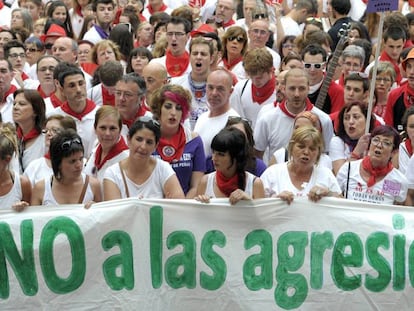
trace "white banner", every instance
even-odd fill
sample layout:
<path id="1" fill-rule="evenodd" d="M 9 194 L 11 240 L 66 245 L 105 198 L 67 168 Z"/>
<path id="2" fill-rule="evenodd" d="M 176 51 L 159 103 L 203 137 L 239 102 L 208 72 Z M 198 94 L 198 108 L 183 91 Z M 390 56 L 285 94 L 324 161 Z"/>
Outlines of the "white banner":
<path id="1" fill-rule="evenodd" d="M 299 199 L 289 206 L 280 200 L 267 199 L 230 206 L 225 199 L 204 204 L 189 200 L 144 200 L 129 199 L 100 203 L 85 211 L 80 205 L 30 208 L 21 214 L 5 211 L 0 211 L 0 310 L 206 310 L 394 310 L 412 310 L 414 290 L 414 209 L 395 206 L 382 206 L 336 199 L 324 199 L 318 204 Z"/>

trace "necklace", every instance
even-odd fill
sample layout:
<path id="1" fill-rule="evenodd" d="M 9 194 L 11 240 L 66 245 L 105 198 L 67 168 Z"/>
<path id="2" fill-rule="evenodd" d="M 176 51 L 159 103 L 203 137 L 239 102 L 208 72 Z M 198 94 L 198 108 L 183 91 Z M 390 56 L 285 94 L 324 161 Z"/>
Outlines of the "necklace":
<path id="1" fill-rule="evenodd" d="M 197 103 L 199 103 L 203 101 L 205 102 L 206 100 L 206 82 L 194 82 L 191 76 L 191 71 L 188 75 L 188 80 L 190 85 L 191 91 L 194 96 L 195 100 L 196 98 Z"/>

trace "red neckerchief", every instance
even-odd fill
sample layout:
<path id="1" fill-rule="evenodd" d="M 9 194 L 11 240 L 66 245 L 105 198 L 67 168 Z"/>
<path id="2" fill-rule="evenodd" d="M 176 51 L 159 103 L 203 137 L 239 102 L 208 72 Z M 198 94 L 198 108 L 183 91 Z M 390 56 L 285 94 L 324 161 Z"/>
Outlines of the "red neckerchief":
<path id="1" fill-rule="evenodd" d="M 69 102 L 65 102 L 62 106 L 61 104 L 61 109 L 66 113 L 73 117 L 78 119 L 78 120 L 82 121 L 82 118 L 93 110 L 96 106 L 92 100 L 86 99 L 86 105 L 84 109 L 81 113 L 74 112 L 70 107 L 68 103 Z"/>
<path id="2" fill-rule="evenodd" d="M 232 19 L 231 19 L 226 23 L 223 22 L 223 28 L 226 28 L 231 26 L 235 24 L 235 21 Z"/>
<path id="3" fill-rule="evenodd" d="M 76 6 L 78 7 L 75 9 L 76 14 L 77 14 L 82 17 L 83 17 L 82 10 L 83 9 L 79 6 Z"/>
<path id="4" fill-rule="evenodd" d="M 50 99 L 52 104 L 54 108 L 56 108 L 63 105 L 63 103 L 55 94 L 55 92 L 54 92 L 50 95 Z"/>
<path id="5" fill-rule="evenodd" d="M 207 0 L 189 0 L 189 1 L 188 5 L 192 7 L 196 7 L 200 8 L 203 7 L 206 1 Z"/>
<path id="6" fill-rule="evenodd" d="M 344 74 L 341 74 L 338 80 L 338 84 L 344 87 L 345 83 Z"/>
<path id="7" fill-rule="evenodd" d="M 235 59 L 231 62 L 228 62 L 228 60 L 224 58 L 222 59 L 224 67 L 228 70 L 229 70 L 229 71 L 233 69 L 235 65 L 236 65 L 243 60 L 243 56 L 239 56 L 241 57 Z"/>
<path id="8" fill-rule="evenodd" d="M 22 72 L 21 75 L 23 81 L 27 80 L 28 78 L 29 80 L 29 76 L 24 72 Z"/>
<path id="9" fill-rule="evenodd" d="M 80 64 L 80 65 L 84 71 L 91 75 L 92 77 L 94 74 L 94 73 L 96 70 L 98 66 L 97 64 L 93 63 L 92 63 L 86 62 L 88 63 L 84 63 Z"/>
<path id="10" fill-rule="evenodd" d="M 135 116 L 131 119 L 124 119 L 122 120 L 123 124 L 127 125 L 128 129 L 129 129 L 134 122 L 136 120 L 140 117 L 145 115 L 145 114 L 147 110 L 145 103 L 142 100 L 139 108 Z"/>
<path id="11" fill-rule="evenodd" d="M 397 63 L 389 57 L 389 55 L 384 51 L 383 51 L 380 56 L 380 60 L 382 61 L 386 61 L 390 62 L 393 66 L 396 73 L 396 82 L 399 86 L 402 79 L 402 78 L 399 67 L 398 63 Z"/>
<path id="12" fill-rule="evenodd" d="M 376 105 L 373 109 L 374 114 L 375 114 L 383 118 L 384 118 L 386 110 L 386 105 Z"/>
<path id="13" fill-rule="evenodd" d="M 286 105 L 286 99 L 279 104 L 280 109 L 289 117 L 293 118 L 293 120 L 296 116 L 287 110 Z M 306 99 L 306 103 L 304 111 L 310 111 L 314 107 L 312 103 L 307 97 Z"/>
<path id="14" fill-rule="evenodd" d="M 411 104 L 409 100 L 409 96 L 410 98 L 414 98 L 414 90 L 409 87 L 408 83 L 403 86 L 404 88 L 404 93 L 403 98 L 405 107 L 407 107 L 407 108 L 411 106 Z"/>
<path id="15" fill-rule="evenodd" d="M 43 99 L 47 98 L 48 96 L 47 97 L 43 90 L 40 84 L 37 89 L 38 93 L 40 94 Z"/>
<path id="16" fill-rule="evenodd" d="M 94 163 L 97 170 L 100 170 L 106 162 L 113 158 L 125 150 L 128 150 L 128 147 L 123 137 L 121 135 L 120 138 L 118 142 L 114 145 L 104 159 L 101 160 L 102 154 L 102 148 L 101 144 L 99 144 L 96 150 Z"/>
<path id="17" fill-rule="evenodd" d="M 158 11 L 154 11 L 154 10 L 151 5 L 147 5 L 147 8 L 150 14 L 151 15 L 152 15 L 156 12 L 164 12 L 167 8 L 167 7 L 164 3 Z"/>
<path id="18" fill-rule="evenodd" d="M 0 1 L 0 11 L 4 6 L 4 5 L 3 1 Z"/>
<path id="19" fill-rule="evenodd" d="M 166 67 L 168 74 L 169 72 L 170 77 L 175 77 L 183 75 L 188 67 L 190 61 L 188 52 L 184 52 L 184 54 L 180 56 L 176 57 L 172 55 L 170 50 L 166 50 Z"/>
<path id="20" fill-rule="evenodd" d="M 261 104 L 267 100 L 273 93 L 275 89 L 275 87 L 276 79 L 274 74 L 273 73 L 270 79 L 263 87 L 259 88 L 257 87 L 252 83 L 252 95 L 253 101 L 258 103 Z"/>
<path id="21" fill-rule="evenodd" d="M 180 125 L 177 133 L 170 139 L 168 139 L 161 137 L 158 144 L 157 151 L 163 160 L 169 163 L 179 161 L 183 153 L 186 142 L 186 137 L 185 133 L 184 128 Z"/>
<path id="22" fill-rule="evenodd" d="M 372 164 L 369 156 L 365 156 L 362 161 L 362 165 L 363 169 L 367 171 L 370 175 L 369 179 L 367 183 L 368 187 L 372 187 L 376 182 L 377 177 L 382 177 L 387 175 L 393 168 L 391 161 L 389 161 L 387 165 L 384 167 L 372 167 Z"/>
<path id="23" fill-rule="evenodd" d="M 9 95 L 14 93 L 17 89 L 18 88 L 14 85 L 11 85 L 9 89 L 4 95 L 2 101 L 3 103 L 7 101 L 6 100 Z"/>
<path id="24" fill-rule="evenodd" d="M 50 155 L 50 151 L 49 151 L 44 155 L 44 159 L 45 158 L 50 160 L 51 159 Z"/>
<path id="25" fill-rule="evenodd" d="M 229 197 L 232 192 L 238 189 L 238 173 L 233 176 L 229 178 L 223 175 L 220 171 L 216 171 L 216 182 L 219 189 L 222 193 L 226 195 L 226 197 Z"/>
<path id="26" fill-rule="evenodd" d="M 413 150 L 412 146 L 411 141 L 409 138 L 405 140 L 405 145 L 410 157 L 413 155 Z"/>
<path id="27" fill-rule="evenodd" d="M 115 106 L 115 98 L 114 94 L 110 94 L 108 90 L 102 85 L 101 84 L 102 96 L 103 105 L 106 105 Z"/>
<path id="28" fill-rule="evenodd" d="M 17 127 L 17 136 L 20 142 L 21 141 L 23 143 L 32 139 L 37 138 L 40 134 L 40 133 L 36 128 L 32 128 L 26 135 L 24 135 L 21 128 L 19 127 Z"/>

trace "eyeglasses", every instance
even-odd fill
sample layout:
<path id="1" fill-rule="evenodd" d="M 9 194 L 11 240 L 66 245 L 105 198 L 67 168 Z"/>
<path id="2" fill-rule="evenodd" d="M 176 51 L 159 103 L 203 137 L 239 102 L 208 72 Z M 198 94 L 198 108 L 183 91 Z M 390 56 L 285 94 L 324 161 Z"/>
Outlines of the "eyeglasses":
<path id="1" fill-rule="evenodd" d="M 48 129 L 46 128 L 42 130 L 41 133 L 45 135 L 45 134 L 49 133 L 53 135 L 55 135 L 61 132 L 61 129 L 57 128 L 50 128 Z"/>
<path id="2" fill-rule="evenodd" d="M 377 82 L 381 82 L 388 83 L 392 81 L 390 78 L 384 77 L 378 77 L 377 75 L 376 80 Z"/>
<path id="3" fill-rule="evenodd" d="M 251 128 L 252 124 L 252 121 L 246 118 L 245 118 L 238 116 L 228 116 L 228 119 L 227 124 L 230 125 L 231 125 L 243 122 L 247 123 Z"/>
<path id="4" fill-rule="evenodd" d="M 29 52 L 33 53 L 42 51 L 34 48 L 27 48 L 26 51 L 26 53 Z"/>
<path id="5" fill-rule="evenodd" d="M 90 52 L 90 50 L 80 50 L 78 53 L 78 55 L 84 55 L 82 54 L 88 55 Z"/>
<path id="6" fill-rule="evenodd" d="M 74 144 L 81 145 L 82 147 L 82 143 L 80 139 L 79 138 L 75 138 L 73 139 L 67 140 L 62 143 L 61 145 L 61 149 L 64 151 L 71 149 L 72 145 Z"/>
<path id="7" fill-rule="evenodd" d="M 259 13 L 261 14 L 255 14 L 253 17 L 254 20 L 260 19 L 264 19 L 268 18 L 267 14 L 263 13 Z"/>
<path id="8" fill-rule="evenodd" d="M 356 75 L 363 79 L 368 79 L 369 75 L 364 72 L 356 71 L 349 71 L 349 75 Z"/>
<path id="9" fill-rule="evenodd" d="M 256 35 L 262 35 L 260 36 L 268 35 L 269 33 L 269 31 L 268 30 L 256 29 L 251 29 L 252 32 Z"/>
<path id="10" fill-rule="evenodd" d="M 186 33 L 184 32 L 167 32 L 166 35 L 167 37 L 171 37 L 176 36 L 174 37 L 180 38 L 186 35 Z"/>
<path id="11" fill-rule="evenodd" d="M 383 147 L 390 148 L 394 146 L 393 142 L 392 142 L 388 140 L 382 140 L 378 137 L 375 137 L 371 139 L 371 143 L 375 146 L 379 146 L 381 144 Z"/>
<path id="12" fill-rule="evenodd" d="M 234 42 L 232 41 L 237 40 L 238 43 L 244 43 L 244 41 L 245 41 L 243 37 L 239 37 L 231 36 L 233 37 L 229 37 L 228 40 L 230 42 Z"/>
<path id="13" fill-rule="evenodd" d="M 321 62 L 323 63 L 304 63 L 304 68 L 309 69 L 319 70 L 322 69 L 322 68 L 325 63 L 326 62 Z"/>
<path id="14" fill-rule="evenodd" d="M 45 72 L 49 70 L 50 72 L 54 72 L 55 68 L 55 66 L 50 66 L 48 67 L 42 67 L 38 68 L 38 71 L 43 72 Z"/>
<path id="15" fill-rule="evenodd" d="M 114 94 L 115 94 L 116 97 L 121 97 L 122 95 L 127 99 L 131 99 L 132 97 L 142 95 L 139 93 L 134 93 L 126 91 L 115 90 Z"/>
<path id="16" fill-rule="evenodd" d="M 281 45 L 283 46 L 281 47 L 286 48 L 294 48 L 297 46 L 294 44 L 285 43 Z"/>
<path id="17" fill-rule="evenodd" d="M 44 45 L 45 49 L 49 50 L 52 49 L 53 45 L 53 43 L 47 43 Z"/>
<path id="18" fill-rule="evenodd" d="M 26 58 L 26 54 L 25 53 L 21 53 L 17 54 L 18 53 L 12 53 L 14 54 L 9 54 L 10 59 L 11 58 L 14 58 L 15 59 L 19 57 L 22 58 Z"/>
<path id="19" fill-rule="evenodd" d="M 156 128 L 160 129 L 160 124 L 156 119 L 155 121 L 152 117 L 146 116 L 142 116 L 137 119 L 140 122 L 145 123 L 149 123 L 156 127 Z"/>

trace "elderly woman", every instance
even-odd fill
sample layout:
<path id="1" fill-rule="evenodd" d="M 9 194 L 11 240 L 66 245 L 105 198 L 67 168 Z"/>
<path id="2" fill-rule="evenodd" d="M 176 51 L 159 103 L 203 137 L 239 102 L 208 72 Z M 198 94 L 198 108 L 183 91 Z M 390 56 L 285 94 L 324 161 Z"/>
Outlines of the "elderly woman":
<path id="1" fill-rule="evenodd" d="M 128 157 L 129 153 L 129 149 L 124 139 L 121 135 L 122 121 L 119 111 L 115 108 L 108 105 L 104 105 L 98 109 L 95 116 L 94 128 L 99 143 L 90 156 L 85 166 L 84 171 L 87 174 L 98 178 L 99 181 L 103 181 L 103 179 L 106 169 L 124 159 Z"/>
<path id="2" fill-rule="evenodd" d="M 161 138 L 154 154 L 170 164 L 176 173 L 182 188 L 187 198 L 194 198 L 199 183 L 206 169 L 206 162 L 204 152 L 203 143 L 200 137 L 195 133 L 190 131 L 183 123 L 186 120 L 191 109 L 191 95 L 189 91 L 178 85 L 166 84 L 151 97 L 151 105 L 152 111 L 159 120 L 161 127 Z"/>
<path id="3" fill-rule="evenodd" d="M 104 192 L 104 200 L 111 200 L 131 197 L 144 198 L 159 198 L 182 199 L 185 197 L 177 177 L 174 171 L 168 163 L 152 156 L 159 142 L 161 135 L 160 124 L 155 120 L 149 117 L 139 117 L 129 129 L 128 137 L 129 153 L 129 157 L 116 164 L 108 168 L 104 176 L 103 186 Z"/>
<path id="4" fill-rule="evenodd" d="M 339 122 L 336 136 L 332 138 L 329 149 L 329 155 L 332 161 L 333 172 L 336 174 L 341 166 L 348 160 L 356 160 L 363 157 L 368 148 L 370 135 L 365 133 L 367 110 L 365 103 L 361 102 L 352 102 L 352 103 L 345 105 L 341 110 L 338 117 Z M 373 116 L 370 120 L 370 130 L 372 130 L 374 126 L 374 120 Z"/>
<path id="5" fill-rule="evenodd" d="M 121 65 L 122 63 L 121 58 L 121 54 L 119 48 L 115 43 L 110 40 L 102 40 L 95 44 L 90 53 L 91 57 L 91 59 L 94 69 L 108 61 L 121 61 Z"/>
<path id="6" fill-rule="evenodd" d="M 237 79 L 241 80 L 246 78 L 246 74 L 243 67 L 243 57 L 247 50 L 248 46 L 248 40 L 246 31 L 241 27 L 238 26 L 228 27 L 222 39 L 223 47 L 223 54 L 222 61 L 218 66 L 223 66 L 228 70 L 232 72 L 237 78 Z"/>
<path id="7" fill-rule="evenodd" d="M 338 182 L 344 194 L 345 198 L 352 200 L 382 204 L 404 204 L 406 200 L 408 188 L 408 181 L 405 176 L 392 165 L 391 160 L 394 153 L 398 151 L 400 140 L 399 133 L 394 129 L 387 125 L 382 125 L 377 127 L 372 131 L 371 136 L 368 155 L 359 160 L 346 163 L 341 167 L 337 175 Z"/>
<path id="8" fill-rule="evenodd" d="M 223 198 L 228 197 L 231 204 L 235 204 L 241 200 L 250 200 L 264 197 L 264 188 L 261 180 L 254 175 L 246 171 L 246 167 L 248 156 L 248 150 L 245 134 L 238 129 L 233 127 L 222 129 L 213 139 L 211 145 L 213 151 L 212 156 L 213 163 L 216 171 L 204 176 L 198 186 L 196 200 L 206 203 L 212 198 Z"/>
<path id="9" fill-rule="evenodd" d="M 319 161 L 324 148 L 322 134 L 314 127 L 303 126 L 296 129 L 293 133 L 288 146 L 288 153 L 289 161 L 270 166 L 261 176 L 265 189 L 267 197 L 278 197 L 290 204 L 295 197 L 302 197 L 307 196 L 312 201 L 316 202 L 325 196 L 339 196 L 341 191 L 335 177 L 330 169 L 322 166 L 316 165 Z"/>
<path id="10" fill-rule="evenodd" d="M 101 202 L 101 189 L 98 180 L 83 173 L 82 173 L 84 153 L 84 148 L 80 136 L 74 131 L 70 129 L 61 132 L 54 137 L 50 143 L 50 155 L 53 172 L 54 174 L 34 184 L 31 205 L 49 205 L 72 204 L 83 204 L 87 207 L 94 202 Z"/>

